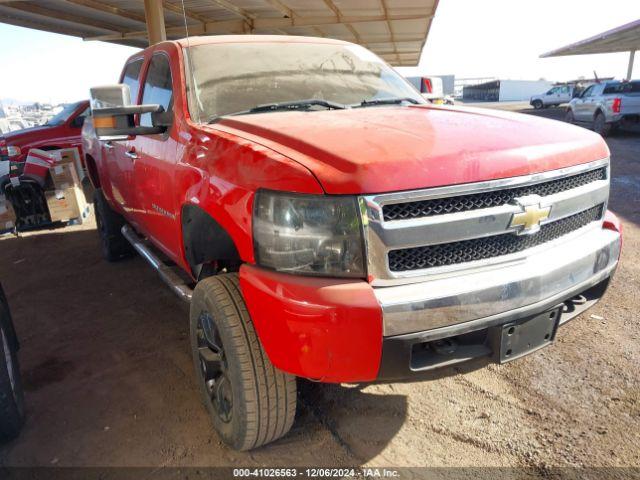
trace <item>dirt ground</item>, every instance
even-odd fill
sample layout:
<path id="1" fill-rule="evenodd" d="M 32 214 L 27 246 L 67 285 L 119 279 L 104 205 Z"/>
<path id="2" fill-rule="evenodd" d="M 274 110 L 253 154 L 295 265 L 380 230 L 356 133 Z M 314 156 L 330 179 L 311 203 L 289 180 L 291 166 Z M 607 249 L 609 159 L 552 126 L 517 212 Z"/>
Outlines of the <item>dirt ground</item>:
<path id="1" fill-rule="evenodd" d="M 607 140 L 612 152 L 612 193 L 610 207 L 623 218 L 625 237 L 621 264 L 611 287 L 601 303 L 560 330 L 555 345 L 505 366 L 492 365 L 470 372 L 447 369 L 441 378 L 425 382 L 354 387 L 301 383 L 299 412 L 291 434 L 276 443 L 249 453 L 234 452 L 222 445 L 210 425 L 196 389 L 187 339 L 187 310 L 139 257 L 112 265 L 101 259 L 94 224 L 2 238 L 0 242 L 0 277 L 10 301 L 22 348 L 20 358 L 26 388 L 27 420 L 20 438 L 0 448 L 0 465 L 11 466 L 319 466 L 481 466 L 530 467 L 533 474 L 543 474 L 553 466 L 640 466 L 640 326 L 637 313 L 640 299 L 640 134 L 622 134 Z M 557 108 L 541 112 L 550 117 L 562 115 Z"/>

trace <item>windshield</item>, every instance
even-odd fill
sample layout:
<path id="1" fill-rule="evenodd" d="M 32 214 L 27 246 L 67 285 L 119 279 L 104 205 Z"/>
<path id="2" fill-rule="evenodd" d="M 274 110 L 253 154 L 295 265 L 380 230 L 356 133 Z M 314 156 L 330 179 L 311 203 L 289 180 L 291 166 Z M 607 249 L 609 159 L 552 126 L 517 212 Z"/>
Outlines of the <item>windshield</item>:
<path id="1" fill-rule="evenodd" d="M 58 126 L 64 124 L 80 105 L 83 102 L 78 102 L 66 105 L 59 113 L 54 116 L 44 123 L 45 126 Z"/>
<path id="2" fill-rule="evenodd" d="M 419 93 L 404 79 L 375 55 L 361 46 L 313 43 L 273 43 L 211 44 L 191 47 L 189 58 L 192 72 L 187 76 L 195 86 L 190 92 L 190 113 L 195 122 L 205 122 L 217 117 L 240 112 L 244 113 L 260 105 L 293 102 L 312 99 L 343 105 L 354 105 L 365 106 L 367 101 L 405 98 L 414 103 L 426 103 Z"/>

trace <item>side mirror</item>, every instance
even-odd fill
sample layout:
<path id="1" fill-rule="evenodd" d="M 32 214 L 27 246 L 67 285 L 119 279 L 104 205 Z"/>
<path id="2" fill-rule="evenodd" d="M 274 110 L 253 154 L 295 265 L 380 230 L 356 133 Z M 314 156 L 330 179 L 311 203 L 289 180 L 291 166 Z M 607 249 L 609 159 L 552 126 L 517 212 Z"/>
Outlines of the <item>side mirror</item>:
<path id="1" fill-rule="evenodd" d="M 93 124 L 96 134 L 100 140 L 110 140 L 121 139 L 137 135 L 159 134 L 165 132 L 168 127 L 160 125 L 149 127 L 135 126 L 135 115 L 146 113 L 159 114 L 165 110 L 158 104 L 146 105 L 130 105 L 130 86 L 122 84 L 113 85 L 90 88 L 91 105 Z"/>

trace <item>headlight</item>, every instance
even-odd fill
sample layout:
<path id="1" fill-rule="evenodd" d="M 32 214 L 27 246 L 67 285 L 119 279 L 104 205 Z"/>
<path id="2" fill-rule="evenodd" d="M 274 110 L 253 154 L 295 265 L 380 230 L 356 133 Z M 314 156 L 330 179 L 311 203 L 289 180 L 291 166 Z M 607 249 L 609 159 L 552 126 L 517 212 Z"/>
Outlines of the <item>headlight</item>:
<path id="1" fill-rule="evenodd" d="M 291 194 L 267 191 L 259 191 L 256 195 L 253 220 L 253 231 L 256 261 L 259 265 L 279 271 L 309 275 L 351 277 L 365 277 L 362 228 L 356 196 L 336 196 Z"/>
<path id="2" fill-rule="evenodd" d="M 11 146 L 11 145 L 6 147 L 7 149 L 7 155 L 10 157 L 15 157 L 20 155 L 21 154 L 21 150 L 20 147 L 16 146 Z"/>

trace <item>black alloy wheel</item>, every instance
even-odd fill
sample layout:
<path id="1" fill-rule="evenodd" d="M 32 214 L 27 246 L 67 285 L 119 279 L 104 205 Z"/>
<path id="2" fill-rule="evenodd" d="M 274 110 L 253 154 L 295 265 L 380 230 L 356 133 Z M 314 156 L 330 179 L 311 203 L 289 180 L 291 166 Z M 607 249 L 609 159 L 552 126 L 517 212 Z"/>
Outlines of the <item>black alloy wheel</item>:
<path id="1" fill-rule="evenodd" d="M 201 372 L 212 404 L 216 413 L 223 422 L 228 423 L 232 420 L 233 404 L 233 392 L 228 372 L 228 365 L 225 355 L 221 337 L 213 320 L 208 312 L 203 312 L 198 319 L 197 332 L 197 345 Z"/>

